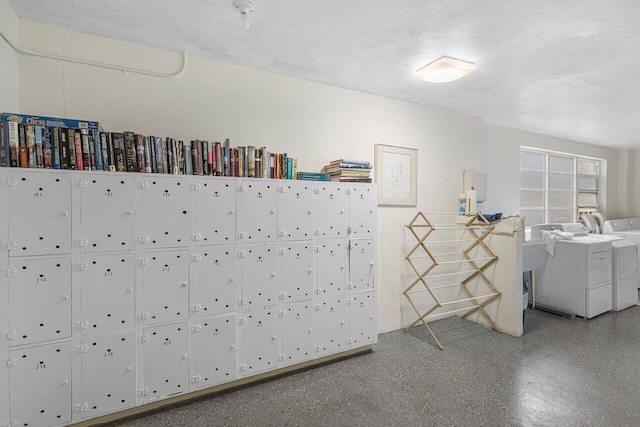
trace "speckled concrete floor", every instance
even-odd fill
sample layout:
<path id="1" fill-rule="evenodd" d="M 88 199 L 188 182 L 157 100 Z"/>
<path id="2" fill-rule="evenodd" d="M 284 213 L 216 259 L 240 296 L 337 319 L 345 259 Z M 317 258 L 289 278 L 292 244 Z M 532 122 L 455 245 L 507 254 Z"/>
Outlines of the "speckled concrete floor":
<path id="1" fill-rule="evenodd" d="M 565 318 L 537 311 L 527 310 L 525 320 L 525 335 L 517 339 L 458 318 L 451 318 L 432 324 L 446 350 L 440 352 L 432 344 L 423 327 L 418 327 L 407 334 L 397 331 L 380 335 L 373 353 L 174 408 L 117 424 L 123 426 L 276 426 L 321 425 L 376 426 L 452 426 L 457 425 L 492 426 L 640 426 L 640 305 L 619 313 L 608 313 L 591 320 Z"/>

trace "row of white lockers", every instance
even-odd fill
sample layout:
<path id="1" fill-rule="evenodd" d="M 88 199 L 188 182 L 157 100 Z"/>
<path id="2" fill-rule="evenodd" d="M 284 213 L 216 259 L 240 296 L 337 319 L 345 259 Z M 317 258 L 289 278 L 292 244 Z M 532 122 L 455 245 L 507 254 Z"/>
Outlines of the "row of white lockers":
<path id="1" fill-rule="evenodd" d="M 0 424 L 28 426 L 68 424 L 157 400 L 371 344 L 376 342 L 375 243 L 375 189 L 373 185 L 196 177 L 0 169 L 0 232 L 0 301 Z"/>
<path id="2" fill-rule="evenodd" d="M 346 298 L 347 294 L 374 289 L 375 283 L 375 251 L 374 238 L 284 242 L 277 244 L 254 244 L 238 246 L 215 246 L 192 249 L 157 250 L 137 254 L 133 252 L 81 254 L 81 262 L 74 264 L 71 257 L 29 257 L 11 258 L 5 271 L 8 293 L 8 327 L 3 332 L 11 347 L 70 337 L 74 329 L 80 331 L 82 335 L 130 330 L 139 322 L 144 327 L 216 314 L 239 313 L 260 308 L 305 301 L 319 302 L 330 297 Z M 71 319 L 75 300 L 79 300 L 80 317 Z M 74 291 L 73 280 L 77 283 Z"/>
<path id="3" fill-rule="evenodd" d="M 79 246 L 82 252 L 104 252 L 130 250 L 139 247 L 147 249 L 189 246 L 192 241 L 197 246 L 338 238 L 370 237 L 375 234 L 376 188 L 369 184 L 349 184 L 304 181 L 198 177 L 116 173 L 51 172 L 16 170 L 6 170 L 0 174 L 6 185 L 0 186 L 0 201 L 7 217 L 0 227 L 0 243 L 8 247 L 9 257 L 68 254 L 74 246 Z M 74 215 L 79 217 L 80 229 L 72 230 Z M 70 206 L 79 206 L 75 212 Z"/>
<path id="4" fill-rule="evenodd" d="M 4 370 L 8 372 L 10 398 L 2 403 L 9 416 L 2 421 L 22 426 L 44 426 L 70 423 L 122 410 L 179 394 L 193 391 L 370 344 L 375 343 L 375 298 L 372 290 L 345 297 L 330 297 L 318 304 L 308 301 L 288 304 L 285 308 L 267 308 L 246 312 L 241 317 L 233 313 L 152 327 L 145 327 L 139 335 L 135 331 L 85 336 L 75 346 L 68 340 L 10 350 Z M 80 379 L 73 382 L 74 374 Z"/>

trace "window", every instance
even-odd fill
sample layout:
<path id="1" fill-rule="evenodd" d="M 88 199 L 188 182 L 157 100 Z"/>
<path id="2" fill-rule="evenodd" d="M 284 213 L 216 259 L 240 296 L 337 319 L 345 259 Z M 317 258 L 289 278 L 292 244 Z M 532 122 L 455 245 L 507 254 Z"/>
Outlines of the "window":
<path id="1" fill-rule="evenodd" d="M 580 212 L 594 212 L 598 210 L 599 200 L 600 160 L 578 157 L 574 155 L 552 152 L 522 147 L 520 153 L 520 215 L 526 218 L 526 226 L 544 223 L 557 223 L 576 222 Z"/>

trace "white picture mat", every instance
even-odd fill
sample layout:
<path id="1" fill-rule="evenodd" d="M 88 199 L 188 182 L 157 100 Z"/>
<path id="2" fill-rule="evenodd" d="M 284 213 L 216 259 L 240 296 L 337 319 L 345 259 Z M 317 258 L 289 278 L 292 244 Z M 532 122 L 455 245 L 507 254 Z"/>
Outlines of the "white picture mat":
<path id="1" fill-rule="evenodd" d="M 400 147 L 377 144 L 375 147 L 375 175 L 378 191 L 378 204 L 383 205 L 399 205 L 416 206 L 417 166 L 417 149 L 413 149 Z"/>

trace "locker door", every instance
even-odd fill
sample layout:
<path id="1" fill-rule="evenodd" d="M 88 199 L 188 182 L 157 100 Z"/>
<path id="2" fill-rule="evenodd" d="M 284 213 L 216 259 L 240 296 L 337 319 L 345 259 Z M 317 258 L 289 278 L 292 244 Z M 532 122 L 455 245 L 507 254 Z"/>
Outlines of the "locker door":
<path id="1" fill-rule="evenodd" d="M 166 322 L 188 319 L 189 289 L 189 259 L 187 250 L 166 252 L 147 252 L 141 261 L 143 265 L 143 291 L 142 300 L 143 312 L 137 316 L 144 321 L 146 325 L 156 324 Z"/>
<path id="2" fill-rule="evenodd" d="M 235 380 L 237 371 L 236 362 L 236 313 L 222 316 L 202 318 L 198 319 L 192 327 L 195 344 L 195 374 L 191 379 L 197 388 L 206 387 L 221 383 Z"/>
<path id="3" fill-rule="evenodd" d="M 240 229 L 238 236 L 243 239 L 243 243 L 275 242 L 276 238 L 276 190 L 275 185 L 272 181 L 253 180 L 251 181 L 242 181 L 240 188 L 241 192 L 241 218 Z"/>
<path id="4" fill-rule="evenodd" d="M 40 258 L 38 259 L 17 259 L 11 260 L 9 270 L 9 315 L 10 345 L 13 346 L 69 337 L 71 332 L 71 258 Z"/>
<path id="5" fill-rule="evenodd" d="M 9 225 L 8 220 L 8 207 L 9 203 L 8 194 L 8 187 L 5 185 L 0 185 L 0 248 L 2 248 L 2 258 L 7 257 L 8 239 L 9 241 L 8 233 L 8 229 Z M 6 179 L 4 176 L 0 175 L 1 177 Z"/>
<path id="6" fill-rule="evenodd" d="M 234 312 L 237 305 L 236 301 L 239 296 L 238 287 L 240 281 L 236 279 L 237 253 L 234 246 L 206 247 L 194 257 L 196 274 L 196 295 L 194 308 L 198 316 Z"/>
<path id="7" fill-rule="evenodd" d="M 134 254 L 130 253 L 118 254 L 100 255 L 86 254 L 81 265 L 82 309 L 82 320 L 80 326 L 83 334 L 90 333 L 100 333 L 131 329 L 135 328 L 134 319 L 135 314 L 134 299 L 134 277 L 135 273 Z"/>
<path id="8" fill-rule="evenodd" d="M 140 393 L 145 403 L 189 391 L 189 325 L 187 321 L 173 324 L 144 329 L 143 340 L 143 382 L 144 386 Z"/>
<path id="9" fill-rule="evenodd" d="M 206 178 L 196 178 L 193 195 L 196 203 L 196 232 L 195 237 L 196 245 L 200 245 L 235 244 L 236 228 L 236 192 L 234 180 L 213 180 Z"/>
<path id="10" fill-rule="evenodd" d="M 240 320 L 239 334 L 240 338 L 239 367 L 242 377 L 250 376 L 260 372 L 275 369 L 277 364 L 277 322 L 276 318 L 277 310 L 273 307 L 244 313 Z"/>
<path id="11" fill-rule="evenodd" d="M 297 363 L 314 358 L 313 312 L 313 305 L 311 301 L 297 303 L 287 304 L 282 311 L 282 322 L 281 353 L 279 358 L 282 366 Z"/>
<path id="12" fill-rule="evenodd" d="M 9 180 L 9 224 L 10 256 L 53 255 L 70 253 L 71 247 L 71 183 L 69 175 L 57 173 L 29 173 L 11 172 Z"/>
<path id="13" fill-rule="evenodd" d="M 189 245 L 188 235 L 189 225 L 189 201 L 188 178 L 168 177 L 152 177 L 142 179 L 138 182 L 142 193 L 142 209 L 138 223 L 142 232 L 138 237 L 139 243 L 143 243 L 147 248 L 178 247 Z"/>
<path id="14" fill-rule="evenodd" d="M 262 306 L 275 305 L 277 301 L 278 278 L 276 273 L 277 269 L 276 244 L 267 244 L 265 245 L 247 245 L 242 247 L 239 254 L 241 260 L 242 282 L 242 301 L 243 309 L 250 309 L 257 308 Z"/>
<path id="15" fill-rule="evenodd" d="M 333 353 L 346 350 L 347 344 L 346 311 L 346 302 L 344 297 L 331 297 L 318 301 L 315 307 L 317 311 L 317 328 L 318 332 L 317 349 L 318 356 L 322 356 Z"/>
<path id="16" fill-rule="evenodd" d="M 71 369 L 70 346 L 69 342 L 64 342 L 14 350 L 9 353 L 10 389 L 10 419 L 17 421 L 17 426 L 48 426 L 71 422 Z"/>
<path id="17" fill-rule="evenodd" d="M 82 390 L 82 402 L 80 407 L 83 418 L 90 418 L 102 414 L 114 412 L 135 406 L 136 391 L 135 386 L 136 350 L 135 331 L 112 335 L 99 335 L 91 337 L 84 337 L 82 341 L 82 358 L 81 362 Z"/>
<path id="18" fill-rule="evenodd" d="M 278 184 L 278 236 L 283 240 L 308 240 L 313 238 L 313 193 L 312 186 L 309 182 L 301 181 L 293 181 L 291 180 L 286 183 Z"/>
<path id="19" fill-rule="evenodd" d="M 349 206 L 349 229 L 350 237 L 370 237 L 374 235 L 376 230 L 376 187 L 370 184 L 359 184 L 355 183 L 349 185 L 347 189 Z"/>
<path id="20" fill-rule="evenodd" d="M 134 214 L 135 210 L 134 197 L 134 177 L 126 176 L 113 176 L 101 174 L 83 176 L 78 180 L 81 191 L 81 221 L 82 227 L 80 245 L 83 252 L 110 251 L 117 251 L 134 250 Z"/>
<path id="21" fill-rule="evenodd" d="M 376 335 L 375 324 L 376 304 L 374 295 L 374 291 L 362 292 L 364 293 L 351 294 L 348 300 L 349 322 L 349 343 L 352 348 L 356 348 L 364 345 L 371 344 L 377 341 Z"/>
<path id="22" fill-rule="evenodd" d="M 317 275 L 315 293 L 323 297 L 330 296 L 343 296 L 346 294 L 347 280 L 347 257 L 348 241 L 346 240 L 328 240 L 318 241 L 315 248 L 317 265 L 316 268 Z"/>
<path id="23" fill-rule="evenodd" d="M 317 199 L 317 219 L 316 234 L 321 238 L 342 238 L 347 236 L 346 194 L 344 186 L 340 183 L 323 183 L 317 185 L 316 189 Z"/>
<path id="24" fill-rule="evenodd" d="M 375 247 L 373 239 L 354 239 L 349 241 L 349 277 L 349 284 L 348 286 L 351 291 L 356 291 L 374 288 L 375 268 Z"/>
<path id="25" fill-rule="evenodd" d="M 279 251 L 281 277 L 279 298 L 284 302 L 292 302 L 310 299 L 313 297 L 313 241 L 307 241 L 305 242 L 288 242 L 282 243 Z"/>

